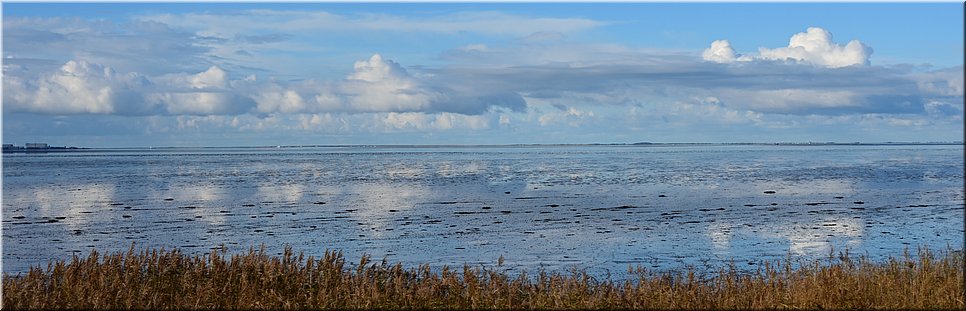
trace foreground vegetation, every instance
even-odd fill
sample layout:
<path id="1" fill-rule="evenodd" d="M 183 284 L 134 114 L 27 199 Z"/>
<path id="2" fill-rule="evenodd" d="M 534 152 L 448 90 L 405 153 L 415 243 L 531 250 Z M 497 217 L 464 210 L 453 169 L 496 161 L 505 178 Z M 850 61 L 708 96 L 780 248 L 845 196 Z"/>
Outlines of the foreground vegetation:
<path id="1" fill-rule="evenodd" d="M 676 272 L 658 273 L 639 268 L 631 271 L 631 278 L 622 281 L 598 280 L 583 272 L 522 274 L 514 276 L 482 267 L 430 269 L 428 265 L 407 269 L 398 264 L 373 263 L 365 255 L 356 266 L 348 267 L 342 252 L 327 252 L 319 259 L 297 255 L 288 247 L 281 257 L 266 255 L 264 250 L 251 250 L 246 254 L 227 256 L 224 250 L 203 256 L 188 256 L 177 250 L 147 250 L 136 252 L 132 250 L 103 255 L 93 250 L 89 256 L 51 263 L 46 269 L 35 267 L 25 274 L 3 277 L 3 309 L 122 309 L 277 309 L 334 308 L 397 309 L 401 308 L 562 309 L 569 308 L 592 309 L 658 309 L 801 308 L 964 309 L 964 259 L 962 253 L 947 251 L 937 255 L 927 250 L 877 263 L 843 254 L 822 262 L 816 261 L 793 266 L 788 260 L 782 263 L 765 263 L 755 272 L 742 272 L 733 265 L 713 272 L 699 273 L 692 268 Z"/>

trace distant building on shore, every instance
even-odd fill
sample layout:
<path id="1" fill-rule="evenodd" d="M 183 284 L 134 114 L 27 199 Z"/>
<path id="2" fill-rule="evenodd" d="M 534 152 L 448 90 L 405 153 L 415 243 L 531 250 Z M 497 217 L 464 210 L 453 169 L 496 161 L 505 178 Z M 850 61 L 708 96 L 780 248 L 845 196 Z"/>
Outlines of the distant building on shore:
<path id="1" fill-rule="evenodd" d="M 23 151 L 26 149 L 22 146 L 16 146 L 12 144 L 3 144 L 3 149 L 2 147 L 3 152 L 14 152 Z"/>
<path id="2" fill-rule="evenodd" d="M 4 153 L 44 153 L 51 152 L 68 151 L 80 149 L 84 149 L 85 148 L 69 147 L 51 146 L 46 143 L 27 143 L 23 146 L 17 146 L 13 144 L 4 144 L 2 149 Z"/>

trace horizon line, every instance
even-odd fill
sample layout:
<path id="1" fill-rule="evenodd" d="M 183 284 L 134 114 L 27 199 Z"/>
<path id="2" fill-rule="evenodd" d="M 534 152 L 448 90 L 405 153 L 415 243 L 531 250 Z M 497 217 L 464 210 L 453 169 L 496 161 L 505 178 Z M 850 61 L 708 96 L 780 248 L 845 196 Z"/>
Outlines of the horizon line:
<path id="1" fill-rule="evenodd" d="M 137 146 L 103 147 L 55 146 L 49 146 L 49 148 L 66 148 L 70 150 L 115 149 L 166 149 L 189 148 L 272 148 L 276 149 L 287 148 L 356 147 L 369 147 L 373 148 L 386 147 L 412 147 L 421 148 L 444 147 L 520 147 L 531 146 L 535 147 L 542 146 L 662 146 L 685 145 L 766 145 L 805 146 L 838 145 L 964 145 L 964 141 L 939 141 L 917 142 L 890 141 L 880 142 L 837 142 L 831 141 L 819 142 L 815 141 L 801 142 L 673 142 L 651 142 L 643 141 L 628 143 L 523 143 L 501 144 L 302 144 L 280 145 L 257 145 L 209 146 Z"/>

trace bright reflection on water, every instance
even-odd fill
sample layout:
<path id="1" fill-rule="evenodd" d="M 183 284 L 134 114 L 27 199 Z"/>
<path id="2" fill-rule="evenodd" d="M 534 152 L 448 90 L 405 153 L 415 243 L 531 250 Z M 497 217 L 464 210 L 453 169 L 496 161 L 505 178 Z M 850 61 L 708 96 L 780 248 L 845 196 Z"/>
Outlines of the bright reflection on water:
<path id="1" fill-rule="evenodd" d="M 371 230 L 374 238 L 384 238 L 387 229 L 392 230 L 390 222 L 392 213 L 397 213 L 401 211 L 408 211 L 416 208 L 418 203 L 431 195 L 428 189 L 423 185 L 400 184 L 365 184 L 353 186 L 350 192 L 360 194 L 353 201 L 358 208 L 349 215 L 356 221 L 360 231 Z"/>
<path id="2" fill-rule="evenodd" d="M 137 247 L 178 247 L 192 254 L 203 254 L 223 244 L 238 253 L 263 243 L 273 252 L 280 252 L 284 244 L 317 256 L 327 249 L 342 249 L 351 260 L 365 253 L 404 264 L 493 265 L 502 254 L 511 271 L 546 269 L 563 270 L 575 265 L 599 276 L 620 277 L 628 265 L 659 269 L 736 261 L 753 269 L 760 260 L 823 258 L 832 252 L 846 250 L 878 259 L 922 246 L 938 249 L 963 245 L 963 146 L 570 146 L 560 147 L 345 148 L 231 149 L 170 149 L 3 155 L 3 270 L 18 273 L 31 266 L 96 248 L 103 251 L 125 250 L 135 242 Z"/>

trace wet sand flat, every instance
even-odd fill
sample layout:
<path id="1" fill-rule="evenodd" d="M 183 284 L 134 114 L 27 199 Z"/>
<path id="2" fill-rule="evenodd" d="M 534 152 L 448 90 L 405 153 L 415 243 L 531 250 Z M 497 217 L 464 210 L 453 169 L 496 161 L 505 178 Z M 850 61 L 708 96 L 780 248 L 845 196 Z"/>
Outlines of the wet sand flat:
<path id="1" fill-rule="evenodd" d="M 238 253 L 263 244 L 273 253 L 281 253 L 285 244 L 315 256 L 329 249 L 342 249 L 350 261 L 364 253 L 404 264 L 493 265 L 501 255 L 510 271 L 565 270 L 575 265 L 598 276 L 620 277 L 630 265 L 662 270 L 689 265 L 721 265 L 729 259 L 752 268 L 762 260 L 822 258 L 834 249 L 879 258 L 901 255 L 903 249 L 960 247 L 963 243 L 963 148 L 955 146 L 699 146 L 677 147 L 569 146 L 558 147 L 370 148 L 217 149 L 114 152 L 13 156 L 4 158 L 3 227 L 3 271 L 9 273 L 24 272 L 29 265 L 46 265 L 47 260 L 86 254 L 91 248 L 108 251 L 139 247 L 177 247 L 200 255 L 221 244 Z"/>

